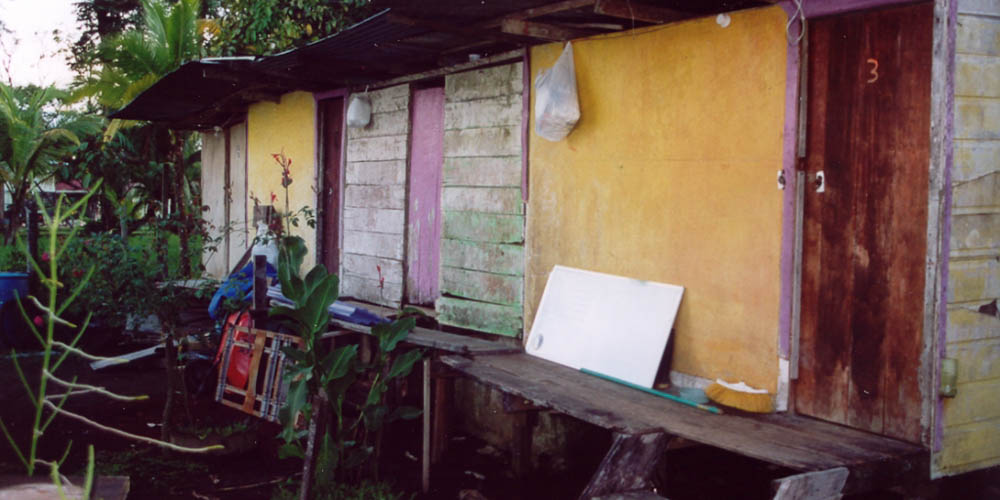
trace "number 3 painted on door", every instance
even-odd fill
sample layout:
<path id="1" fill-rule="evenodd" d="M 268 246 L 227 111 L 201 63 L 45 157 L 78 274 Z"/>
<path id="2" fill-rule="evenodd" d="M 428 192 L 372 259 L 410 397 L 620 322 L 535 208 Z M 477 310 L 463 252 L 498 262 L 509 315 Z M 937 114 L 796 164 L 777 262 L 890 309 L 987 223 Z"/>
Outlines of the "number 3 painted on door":
<path id="1" fill-rule="evenodd" d="M 870 70 L 871 78 L 867 79 L 867 83 L 873 83 L 877 81 L 879 77 L 878 70 L 878 60 L 874 58 L 868 58 L 866 62 L 872 65 L 872 67 Z"/>

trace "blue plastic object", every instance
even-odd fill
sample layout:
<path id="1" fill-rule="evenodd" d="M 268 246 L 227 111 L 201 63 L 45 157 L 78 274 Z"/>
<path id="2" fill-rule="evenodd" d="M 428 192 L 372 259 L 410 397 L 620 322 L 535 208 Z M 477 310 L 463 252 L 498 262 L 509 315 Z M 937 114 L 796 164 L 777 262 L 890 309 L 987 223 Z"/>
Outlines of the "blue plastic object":
<path id="1" fill-rule="evenodd" d="M 15 298 L 15 290 L 18 297 L 26 297 L 28 290 L 28 277 L 27 273 L 13 272 L 0 272 L 0 307 L 4 303 Z"/>
<path id="2" fill-rule="evenodd" d="M 217 319 L 217 312 L 224 298 L 240 298 L 245 301 L 249 301 L 252 299 L 253 287 L 253 263 L 251 262 L 239 271 L 231 275 L 221 284 L 219 288 L 213 296 L 208 309 L 209 314 L 213 319 Z M 268 278 L 277 278 L 277 270 L 272 266 L 269 263 L 266 268 L 266 274 Z"/>

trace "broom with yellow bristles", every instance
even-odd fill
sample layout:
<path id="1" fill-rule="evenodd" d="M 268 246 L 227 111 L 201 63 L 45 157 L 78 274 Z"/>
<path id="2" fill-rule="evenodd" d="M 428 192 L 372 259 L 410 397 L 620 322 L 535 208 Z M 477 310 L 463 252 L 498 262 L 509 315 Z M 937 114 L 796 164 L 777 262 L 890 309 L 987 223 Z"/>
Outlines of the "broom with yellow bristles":
<path id="1" fill-rule="evenodd" d="M 761 413 L 772 413 L 774 409 L 771 395 L 765 390 L 753 388 L 742 382 L 731 383 L 718 379 L 705 389 L 706 396 L 713 401 L 722 405 L 748 412 Z"/>

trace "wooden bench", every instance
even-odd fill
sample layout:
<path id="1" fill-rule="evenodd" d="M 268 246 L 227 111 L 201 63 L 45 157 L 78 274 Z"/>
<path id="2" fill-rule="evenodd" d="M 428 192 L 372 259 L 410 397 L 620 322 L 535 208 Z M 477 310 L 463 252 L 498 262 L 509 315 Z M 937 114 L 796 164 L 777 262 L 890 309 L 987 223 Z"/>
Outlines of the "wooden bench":
<path id="1" fill-rule="evenodd" d="M 581 496 L 586 499 L 647 488 L 650 474 L 669 438 L 675 437 L 723 449 L 796 471 L 795 475 L 776 480 L 772 485 L 781 498 L 827 498 L 900 484 L 912 478 L 926 476 L 928 452 L 920 446 L 812 419 L 786 414 L 753 415 L 730 413 L 716 415 L 591 376 L 561 365 L 522 353 L 504 355 L 442 356 L 440 362 L 458 372 L 540 408 L 553 410 L 612 431 L 614 438 L 611 448 Z"/>

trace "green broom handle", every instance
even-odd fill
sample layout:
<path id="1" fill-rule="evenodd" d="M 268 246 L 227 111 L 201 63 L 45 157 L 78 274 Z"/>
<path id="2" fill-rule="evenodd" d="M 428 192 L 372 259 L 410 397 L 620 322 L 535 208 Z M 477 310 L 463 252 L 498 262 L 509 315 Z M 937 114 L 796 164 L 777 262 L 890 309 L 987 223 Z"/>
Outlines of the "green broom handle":
<path id="1" fill-rule="evenodd" d="M 722 411 L 717 407 L 698 403 L 691 400 L 670 394 L 641 386 L 624 380 L 584 368 L 580 368 L 581 372 L 635 389 L 671 400 L 716 414 L 722 414 Z"/>

